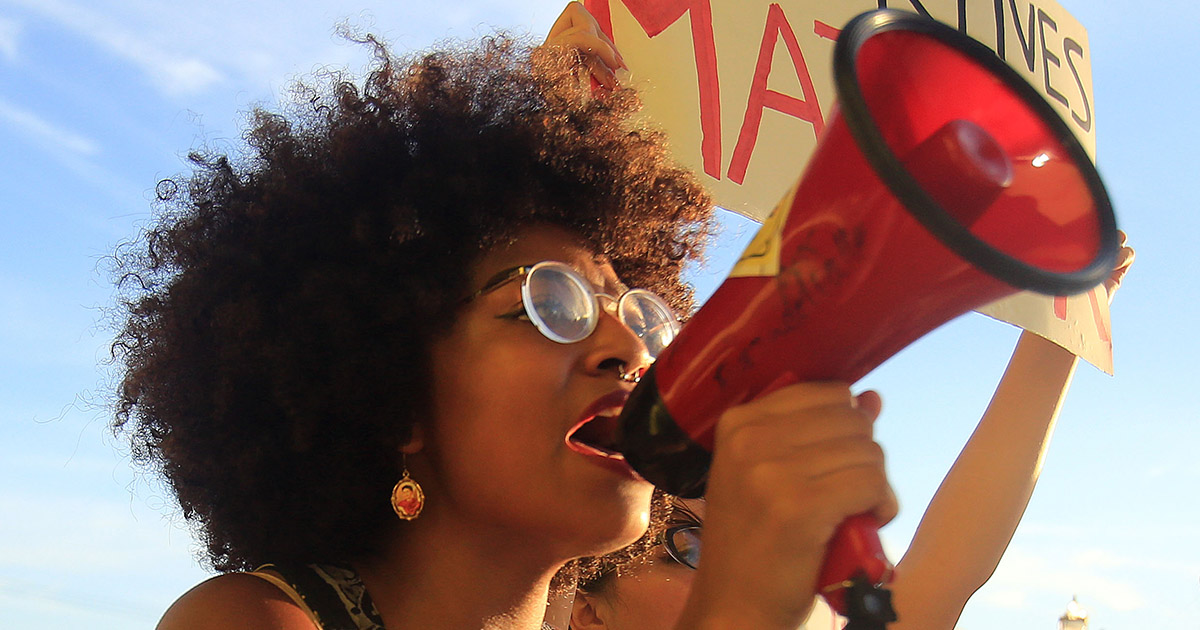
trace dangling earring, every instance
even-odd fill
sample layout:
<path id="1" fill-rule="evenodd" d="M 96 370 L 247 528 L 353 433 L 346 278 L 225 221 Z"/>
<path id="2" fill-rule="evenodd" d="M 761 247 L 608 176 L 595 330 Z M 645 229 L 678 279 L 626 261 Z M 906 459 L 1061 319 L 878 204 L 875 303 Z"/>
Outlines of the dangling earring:
<path id="1" fill-rule="evenodd" d="M 410 477 L 405 461 L 403 465 L 403 475 L 393 488 L 391 496 L 391 504 L 395 512 L 400 519 L 408 521 L 416 519 L 420 514 L 424 506 L 425 499 L 423 490 L 419 484 Z"/>

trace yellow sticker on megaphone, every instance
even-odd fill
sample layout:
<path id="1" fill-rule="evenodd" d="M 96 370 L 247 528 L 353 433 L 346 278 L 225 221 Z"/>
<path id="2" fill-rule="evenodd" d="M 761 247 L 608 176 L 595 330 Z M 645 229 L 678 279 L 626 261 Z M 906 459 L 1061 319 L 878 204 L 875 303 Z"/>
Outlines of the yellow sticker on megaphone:
<path id="1" fill-rule="evenodd" d="M 799 184 L 798 180 L 764 222 L 731 271 L 728 277 L 754 277 L 775 276 L 779 275 L 782 240 L 782 232 L 794 200 Z"/>

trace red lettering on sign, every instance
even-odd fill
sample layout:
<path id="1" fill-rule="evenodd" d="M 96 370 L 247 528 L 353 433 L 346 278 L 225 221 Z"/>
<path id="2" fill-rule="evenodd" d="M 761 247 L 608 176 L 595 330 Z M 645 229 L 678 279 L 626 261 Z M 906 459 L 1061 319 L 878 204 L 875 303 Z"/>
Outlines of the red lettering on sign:
<path id="1" fill-rule="evenodd" d="M 621 0 L 649 38 L 653 38 L 680 19 L 685 12 L 689 14 L 698 83 L 701 131 L 701 152 L 705 173 L 720 180 L 722 148 L 721 142 L 719 81 L 711 5 L 709 0 Z M 597 20 L 606 34 L 613 39 L 613 33 L 609 0 L 585 0 L 585 6 Z"/>
<path id="2" fill-rule="evenodd" d="M 840 34 L 841 30 L 819 20 L 814 20 L 814 33 L 820 37 L 830 40 L 836 41 Z"/>
<path id="3" fill-rule="evenodd" d="M 1088 293 L 1090 300 L 1093 316 L 1100 339 L 1105 342 L 1111 342 L 1111 335 L 1104 322 L 1102 317 L 1100 304 L 1098 300 L 1097 291 L 1093 290 Z"/>
<path id="4" fill-rule="evenodd" d="M 694 0 L 621 0 L 646 33 L 648 37 L 653 38 L 680 19 L 695 4 Z"/>
<path id="5" fill-rule="evenodd" d="M 814 133 L 818 138 L 825 127 L 816 93 L 797 39 L 780 5 L 772 3 L 769 7 L 766 24 L 754 73 L 744 119 L 732 157 L 728 175 L 731 180 L 739 184 L 743 183 L 750 158 L 756 143 L 764 109 L 769 108 L 809 122 L 813 125 Z M 768 89 L 767 82 L 776 45 L 781 36 L 785 43 L 805 98 L 801 99 Z"/>
<path id="6" fill-rule="evenodd" d="M 1109 330 L 1105 323 L 1103 318 L 1097 290 L 1093 290 L 1088 293 L 1093 318 L 1099 338 L 1102 342 L 1111 343 L 1111 335 Z M 1055 317 L 1061 321 L 1067 321 L 1067 310 L 1068 298 L 1064 296 L 1055 296 L 1053 302 L 1053 308 Z"/>
<path id="7" fill-rule="evenodd" d="M 1054 309 L 1054 314 L 1056 318 L 1062 321 L 1066 321 L 1067 313 L 1067 296 L 1055 296 L 1053 303 Z"/>
<path id="8" fill-rule="evenodd" d="M 608 0 L 584 0 L 585 7 L 588 11 L 596 20 L 602 31 L 608 36 L 610 40 L 613 39 L 613 31 L 611 19 L 611 13 Z"/>

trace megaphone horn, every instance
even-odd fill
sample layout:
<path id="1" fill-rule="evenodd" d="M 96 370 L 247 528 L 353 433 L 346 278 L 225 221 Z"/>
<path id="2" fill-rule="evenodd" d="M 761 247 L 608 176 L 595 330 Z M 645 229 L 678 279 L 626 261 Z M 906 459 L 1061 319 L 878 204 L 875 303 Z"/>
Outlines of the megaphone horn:
<path id="1" fill-rule="evenodd" d="M 1023 289 L 1061 295 L 1084 291 L 1104 280 L 1114 264 L 1119 242 L 1111 204 L 1091 160 L 1065 123 L 1031 86 L 985 46 L 951 28 L 910 13 L 882 9 L 857 16 L 844 28 L 834 51 L 838 103 L 802 178 L 767 220 L 730 275 L 658 359 L 634 391 L 621 416 L 621 450 L 634 470 L 669 493 L 692 498 L 703 493 L 717 419 L 726 408 L 748 401 L 788 381 L 831 380 L 854 382 L 910 343 L 953 317 Z M 835 536 L 822 576 L 830 601 L 844 613 L 841 586 L 857 578 L 878 584 L 891 572 L 870 517 L 864 516 Z"/>

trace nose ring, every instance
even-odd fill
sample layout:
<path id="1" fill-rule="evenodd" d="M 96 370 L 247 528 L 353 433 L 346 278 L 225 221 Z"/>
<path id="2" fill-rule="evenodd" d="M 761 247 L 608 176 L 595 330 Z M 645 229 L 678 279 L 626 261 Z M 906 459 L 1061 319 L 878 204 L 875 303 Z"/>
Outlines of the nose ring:
<path id="1" fill-rule="evenodd" d="M 632 373 L 628 373 L 625 371 L 625 367 L 623 364 L 618 370 L 618 377 L 620 381 L 630 383 L 636 383 L 640 382 L 641 375 L 639 370 Z"/>

